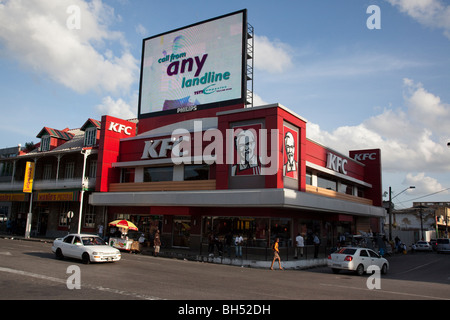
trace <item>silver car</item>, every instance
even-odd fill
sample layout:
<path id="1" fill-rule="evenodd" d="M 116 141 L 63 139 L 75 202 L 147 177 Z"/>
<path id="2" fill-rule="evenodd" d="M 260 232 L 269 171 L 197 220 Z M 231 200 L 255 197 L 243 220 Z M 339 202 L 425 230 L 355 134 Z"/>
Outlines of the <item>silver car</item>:
<path id="1" fill-rule="evenodd" d="M 437 239 L 437 253 L 448 252 L 450 252 L 450 239 L 446 238 L 439 238 L 441 239 Z"/>
<path id="2" fill-rule="evenodd" d="M 341 270 L 346 270 L 355 271 L 359 275 L 363 275 L 367 271 L 370 266 L 377 266 L 380 270 L 382 274 L 386 274 L 389 268 L 389 263 L 386 259 L 382 257 L 377 253 L 372 250 L 367 248 L 351 247 L 344 247 L 328 256 L 327 265 L 331 268 L 334 273 L 338 273 Z"/>
<path id="3" fill-rule="evenodd" d="M 99 237 L 95 235 L 85 234 L 70 234 L 66 236 L 67 237 L 55 239 L 52 246 L 52 250 L 58 259 L 62 259 L 65 257 L 80 259 L 86 264 L 92 262 L 110 262 L 119 261 L 121 258 L 121 254 L 119 250 L 108 245 Z"/>

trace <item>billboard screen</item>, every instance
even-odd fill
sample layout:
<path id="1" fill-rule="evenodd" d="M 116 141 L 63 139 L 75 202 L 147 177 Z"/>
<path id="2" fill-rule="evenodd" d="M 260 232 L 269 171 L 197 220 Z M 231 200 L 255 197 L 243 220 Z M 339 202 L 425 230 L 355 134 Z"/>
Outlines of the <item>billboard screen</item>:
<path id="1" fill-rule="evenodd" d="M 244 71 L 246 61 L 244 53 L 246 40 L 246 9 L 233 13 L 145 39 L 143 41 L 139 106 L 139 118 L 143 118 L 158 115 L 162 113 L 175 113 L 196 110 L 202 108 L 228 104 L 236 104 L 244 101 L 245 90 Z"/>

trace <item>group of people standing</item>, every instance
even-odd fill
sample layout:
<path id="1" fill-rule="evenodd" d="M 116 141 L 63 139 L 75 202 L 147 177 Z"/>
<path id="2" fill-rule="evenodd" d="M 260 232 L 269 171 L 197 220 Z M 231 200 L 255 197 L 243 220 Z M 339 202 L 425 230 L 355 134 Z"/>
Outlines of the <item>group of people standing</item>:
<path id="1" fill-rule="evenodd" d="M 219 240 L 218 236 L 211 232 L 208 236 L 208 252 L 209 256 L 214 255 L 214 248 L 217 247 L 218 252 L 221 257 L 225 251 L 231 258 L 231 248 L 233 241 L 233 237 L 231 232 L 226 234 L 223 242 Z M 235 254 L 236 258 L 242 258 L 242 247 L 244 243 L 244 240 L 241 234 L 239 234 L 234 238 Z"/>

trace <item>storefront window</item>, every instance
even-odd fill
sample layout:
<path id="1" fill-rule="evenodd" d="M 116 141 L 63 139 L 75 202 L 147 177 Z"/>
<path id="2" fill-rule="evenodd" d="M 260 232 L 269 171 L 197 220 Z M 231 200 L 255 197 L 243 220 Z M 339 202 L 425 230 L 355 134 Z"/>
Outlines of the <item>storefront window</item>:
<path id="1" fill-rule="evenodd" d="M 197 165 L 185 165 L 184 168 L 184 180 L 208 180 L 209 176 L 209 165 L 205 164 L 201 164 Z"/>
<path id="2" fill-rule="evenodd" d="M 149 182 L 168 181 L 172 181 L 173 179 L 173 166 L 168 166 L 170 167 L 150 167 L 144 168 L 144 182 Z"/>
<path id="3" fill-rule="evenodd" d="M 312 173 L 307 171 L 306 174 L 306 184 L 308 185 L 312 185 Z"/>
<path id="4" fill-rule="evenodd" d="M 344 193 L 349 195 L 353 195 L 353 186 L 348 184 L 343 183 L 339 183 L 339 184 L 338 192 Z"/>
<path id="5" fill-rule="evenodd" d="M 203 220 L 203 232 L 202 237 L 204 242 L 207 242 L 209 234 L 212 232 L 220 241 L 224 242 L 227 235 L 231 235 L 232 239 L 232 245 L 234 245 L 234 240 L 237 235 L 242 235 L 245 245 L 249 247 L 267 247 L 269 239 L 269 218 L 233 217 L 205 217 Z"/>
<path id="6" fill-rule="evenodd" d="M 176 247 L 190 247 L 190 237 L 191 221 L 191 217 L 189 216 L 174 216 L 173 221 L 173 246 Z"/>
<path id="7" fill-rule="evenodd" d="M 337 189 L 337 182 L 334 180 L 327 178 L 323 176 L 319 176 L 318 175 L 317 180 L 318 187 L 324 188 L 329 190 L 333 190 L 336 191 Z"/>
<path id="8" fill-rule="evenodd" d="M 69 203 L 67 202 L 62 202 L 60 208 L 59 219 L 59 223 L 57 224 L 61 227 L 67 227 L 68 225 L 68 221 Z"/>
<path id="9" fill-rule="evenodd" d="M 135 170 L 134 168 L 123 168 L 121 171 L 121 182 L 123 183 L 134 182 Z"/>
<path id="10" fill-rule="evenodd" d="M 291 219 L 285 218 L 280 218 L 278 219 L 271 219 L 271 234 L 270 236 L 271 240 L 270 244 L 274 242 L 276 238 L 280 239 L 279 245 L 282 247 L 290 246 L 291 244 Z"/>

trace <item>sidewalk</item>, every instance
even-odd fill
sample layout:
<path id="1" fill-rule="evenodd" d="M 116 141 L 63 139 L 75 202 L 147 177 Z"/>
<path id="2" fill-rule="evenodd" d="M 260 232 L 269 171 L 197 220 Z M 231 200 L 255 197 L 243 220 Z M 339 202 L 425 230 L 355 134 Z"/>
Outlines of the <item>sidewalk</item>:
<path id="1" fill-rule="evenodd" d="M 229 265 L 251 268 L 256 268 L 269 269 L 272 261 L 258 260 L 254 258 L 233 258 L 217 256 L 210 256 L 207 254 L 201 255 L 195 252 L 183 249 L 169 248 L 162 248 L 159 257 L 195 261 L 206 263 L 211 263 Z M 327 258 L 311 259 L 304 259 L 302 258 L 297 260 L 282 261 L 282 267 L 285 269 L 298 270 L 327 265 Z M 22 236 L 0 233 L 0 238 L 6 239 L 26 241 L 31 241 L 47 243 L 52 243 L 54 239 L 50 238 L 36 237 L 26 238 Z M 152 255 L 154 249 L 150 248 L 146 248 L 139 254 L 148 255 Z M 276 261 L 274 265 L 274 269 L 278 269 L 278 261 Z M 132 253 L 122 252 L 125 254 L 134 254 Z"/>

